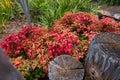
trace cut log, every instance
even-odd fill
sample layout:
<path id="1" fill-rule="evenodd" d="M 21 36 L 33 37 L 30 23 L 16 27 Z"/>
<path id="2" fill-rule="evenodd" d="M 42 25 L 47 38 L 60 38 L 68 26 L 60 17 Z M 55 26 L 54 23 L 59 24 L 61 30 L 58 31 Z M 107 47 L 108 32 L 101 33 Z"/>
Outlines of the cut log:
<path id="1" fill-rule="evenodd" d="M 7 55 L 3 52 L 1 46 L 0 49 L 0 80 L 24 80 L 24 79 L 21 75 L 17 69 L 15 69 L 15 68 L 11 62 L 10 61 Z"/>
<path id="2" fill-rule="evenodd" d="M 67 55 L 62 55 L 60 56 L 59 56 L 52 61 L 51 61 L 49 66 L 48 75 L 50 80 L 83 80 L 84 72 L 83 66 L 81 62 L 78 62 L 80 61 L 71 56 Z"/>
<path id="3" fill-rule="evenodd" d="M 91 42 L 91 43 L 88 53 L 85 65 L 85 71 L 86 77 L 85 75 L 85 80 L 120 80 L 120 35 L 113 33 L 109 33 L 105 32 L 107 33 L 101 33 L 95 36 Z"/>

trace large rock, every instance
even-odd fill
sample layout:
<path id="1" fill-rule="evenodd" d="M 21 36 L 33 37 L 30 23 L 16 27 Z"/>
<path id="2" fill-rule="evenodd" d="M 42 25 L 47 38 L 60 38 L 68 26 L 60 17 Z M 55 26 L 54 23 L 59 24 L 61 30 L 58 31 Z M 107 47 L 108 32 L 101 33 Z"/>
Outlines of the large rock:
<path id="1" fill-rule="evenodd" d="M 2 48 L 0 48 L 0 80 L 24 80 L 24 79 L 21 75 L 18 70 L 14 68 L 14 67 L 7 56 L 2 50 Z"/>
<path id="2" fill-rule="evenodd" d="M 97 35 L 96 35 L 93 39 L 90 46 L 87 57 L 85 65 L 85 71 L 86 73 L 85 80 L 120 80 L 120 35 L 112 33 L 101 33 Z"/>
<path id="3" fill-rule="evenodd" d="M 100 14 L 104 16 L 108 16 L 113 18 L 119 21 L 120 21 L 120 5 L 118 6 L 105 6 L 100 8 L 102 9 L 98 10 L 98 14 Z"/>
<path id="4" fill-rule="evenodd" d="M 63 55 L 59 56 L 52 61 L 50 62 L 48 76 L 49 74 L 49 79 L 52 80 L 83 80 L 84 72 L 83 65 L 79 62 L 80 61 L 75 59 L 75 58 L 68 55 Z"/>
<path id="5" fill-rule="evenodd" d="M 111 11 L 101 10 L 103 9 L 99 10 L 98 9 L 98 13 L 104 16 L 107 16 L 113 18 L 117 20 L 120 20 L 120 13 L 116 13 Z"/>

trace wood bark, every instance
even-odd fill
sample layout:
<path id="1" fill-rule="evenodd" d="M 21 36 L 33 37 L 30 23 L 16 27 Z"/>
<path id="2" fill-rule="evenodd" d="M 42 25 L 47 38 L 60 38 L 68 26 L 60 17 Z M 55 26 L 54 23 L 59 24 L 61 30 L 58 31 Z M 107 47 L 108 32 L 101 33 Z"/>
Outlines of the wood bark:
<path id="1" fill-rule="evenodd" d="M 17 69 L 15 69 L 15 68 L 9 59 L 7 55 L 3 52 L 2 48 L 0 48 L 0 80 L 24 80 L 24 79 L 21 75 Z"/>
<path id="2" fill-rule="evenodd" d="M 101 33 L 97 35 L 93 38 L 93 39 L 90 46 L 87 57 L 85 65 L 85 71 L 86 77 L 85 75 L 85 80 L 120 80 L 120 35 L 113 33 Z"/>
<path id="3" fill-rule="evenodd" d="M 80 61 L 71 56 L 67 55 L 62 55 L 60 56 L 59 56 L 52 61 L 50 62 L 48 74 L 50 80 L 83 80 L 84 72 L 83 66 L 81 62 L 78 62 Z"/>

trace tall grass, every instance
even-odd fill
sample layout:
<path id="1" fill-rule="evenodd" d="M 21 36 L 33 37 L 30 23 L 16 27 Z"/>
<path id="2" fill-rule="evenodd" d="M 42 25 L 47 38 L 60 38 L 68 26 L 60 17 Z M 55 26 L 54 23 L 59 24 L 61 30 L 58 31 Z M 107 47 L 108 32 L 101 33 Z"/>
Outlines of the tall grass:
<path id="1" fill-rule="evenodd" d="M 1 0 L 0 3 L 0 24 L 2 24 L 4 26 L 8 19 L 9 21 L 10 17 L 11 15 L 12 17 L 12 10 L 11 12 L 12 8 L 11 1 L 9 0 Z"/>
<path id="2" fill-rule="evenodd" d="M 18 0 L 1 0 L 0 3 L 0 27 L 3 26 L 5 26 L 8 21 L 11 21 L 9 20 L 13 18 L 16 17 L 16 14 L 19 14 L 21 11 L 22 10 L 19 5 L 17 1 Z"/>
<path id="3" fill-rule="evenodd" d="M 32 17 L 34 17 L 32 18 L 38 21 L 36 22 L 40 22 L 39 24 L 50 27 L 53 23 L 54 21 L 54 20 L 58 19 L 63 16 L 65 12 L 69 11 L 73 12 L 82 11 L 89 11 L 96 12 L 98 8 L 99 7 L 96 7 L 92 6 L 90 2 L 92 1 L 90 0 L 29 0 L 30 8 Z"/>
<path id="4" fill-rule="evenodd" d="M 54 20 L 58 19 L 63 16 L 65 12 L 69 11 L 73 12 L 82 11 L 89 11 L 96 12 L 98 8 L 99 7 L 94 7 L 92 3 L 91 5 L 91 0 L 28 0 L 29 4 L 29 8 L 31 17 L 33 23 L 35 23 L 49 27 L 53 24 Z M 1 0 L 0 3 L 0 24 L 4 24 L 12 18 L 14 18 L 17 14 L 17 17 L 22 15 L 19 14 L 23 13 L 23 12 L 20 5 L 17 1 L 18 0 Z"/>

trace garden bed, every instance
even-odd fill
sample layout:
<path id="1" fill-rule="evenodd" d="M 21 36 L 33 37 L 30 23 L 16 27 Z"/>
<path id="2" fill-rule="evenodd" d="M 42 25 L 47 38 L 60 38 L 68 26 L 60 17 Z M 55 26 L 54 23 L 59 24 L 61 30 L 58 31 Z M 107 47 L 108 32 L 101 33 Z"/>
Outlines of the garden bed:
<path id="1" fill-rule="evenodd" d="M 2 34 L 0 34 L 0 45 L 4 48 L 6 53 L 10 58 L 15 67 L 19 70 L 26 79 L 31 80 L 36 79 L 43 80 L 47 80 L 46 74 L 48 74 L 48 63 L 56 57 L 63 54 L 68 54 L 75 57 L 75 58 L 80 60 L 84 65 L 85 61 L 85 58 L 88 51 L 89 45 L 92 38 L 97 34 L 101 32 L 110 32 L 120 34 L 120 22 L 117 21 L 110 17 L 105 17 L 107 16 L 100 18 L 98 18 L 98 16 L 93 14 L 97 9 L 97 7 L 90 6 L 90 10 L 87 6 L 91 4 L 89 4 L 90 1 L 85 2 L 81 3 L 81 2 L 78 3 L 79 0 L 75 0 L 74 4 L 75 3 L 82 6 L 80 8 L 76 5 L 71 7 L 72 6 L 65 4 L 64 5 L 72 8 L 68 11 L 73 11 L 71 12 L 67 12 L 67 8 L 63 7 L 62 6 L 64 2 L 64 0 L 63 1 L 63 3 L 56 2 L 57 4 L 58 3 L 56 7 L 47 4 L 46 2 L 49 1 L 44 2 L 42 2 L 34 5 L 42 4 L 43 5 L 39 7 L 41 11 L 36 13 L 31 11 L 33 10 L 29 10 L 33 13 L 31 15 L 33 20 L 40 21 L 40 25 L 42 24 L 45 26 L 38 26 L 34 25 L 30 26 L 28 25 L 24 26 L 26 23 L 26 21 L 22 19 L 14 19 L 9 22 L 6 26 L 2 28 L 3 30 Z M 90 13 L 86 12 L 77 12 L 81 10 L 86 11 L 93 11 Z M 61 6 L 60 10 L 57 6 Z M 31 9 L 35 9 L 34 8 L 35 7 L 31 8 Z M 55 2 L 52 3 L 51 1 L 51 5 Z M 39 10 L 38 9 L 38 8 L 34 10 Z M 72 0 L 71 3 L 73 3 Z M 112 7 L 108 8 L 111 9 L 111 8 Z M 56 12 L 58 13 L 53 13 Z"/>

